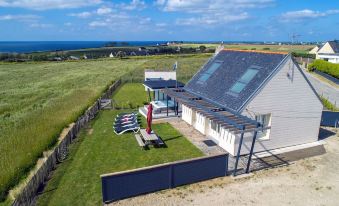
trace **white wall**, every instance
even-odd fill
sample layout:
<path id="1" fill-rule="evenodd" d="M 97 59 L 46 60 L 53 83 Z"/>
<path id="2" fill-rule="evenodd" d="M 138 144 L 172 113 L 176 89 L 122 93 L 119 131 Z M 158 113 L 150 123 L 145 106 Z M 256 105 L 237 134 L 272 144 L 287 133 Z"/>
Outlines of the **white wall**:
<path id="1" fill-rule="evenodd" d="M 335 63 L 339 63 L 339 54 L 337 55 L 330 55 L 322 54 L 318 54 L 318 59 L 324 59 L 322 60 L 327 59 L 328 59 L 328 62 Z"/>
<path id="2" fill-rule="evenodd" d="M 145 81 L 148 78 L 161 78 L 165 80 L 176 80 L 176 71 L 159 71 L 149 70 L 145 70 Z"/>
<path id="3" fill-rule="evenodd" d="M 182 105 L 182 119 L 188 123 L 188 124 L 192 125 L 192 111 L 193 113 L 192 109 L 191 109 L 188 107 L 184 105 Z"/>
<path id="4" fill-rule="evenodd" d="M 271 126 L 270 135 L 268 140 L 258 140 L 255 146 L 255 151 L 260 151 L 296 145 L 317 141 L 323 105 L 314 93 L 302 74 L 302 71 L 300 71 L 290 58 L 282 67 L 282 68 L 268 83 L 247 106 L 242 114 L 254 119 L 256 114 L 264 114 L 271 113 Z M 242 153 L 248 153 L 253 133 L 245 134 L 245 146 L 242 151 Z M 289 74 L 290 78 L 286 75 Z"/>

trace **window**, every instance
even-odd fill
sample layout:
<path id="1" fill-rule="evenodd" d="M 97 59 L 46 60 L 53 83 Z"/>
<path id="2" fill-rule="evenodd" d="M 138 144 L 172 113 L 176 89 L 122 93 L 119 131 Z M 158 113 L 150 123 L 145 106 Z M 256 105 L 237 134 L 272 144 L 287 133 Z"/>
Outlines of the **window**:
<path id="1" fill-rule="evenodd" d="M 234 94 L 239 94 L 247 85 L 255 76 L 258 72 L 259 70 L 255 68 L 252 67 L 246 70 L 246 71 L 236 83 L 231 87 L 229 91 Z"/>
<path id="2" fill-rule="evenodd" d="M 256 115 L 255 120 L 256 118 L 256 121 L 260 123 L 264 128 L 267 127 L 271 126 L 271 114 L 265 114 L 261 115 Z M 269 139 L 270 129 L 267 129 L 265 130 L 257 132 L 259 133 L 257 134 L 259 139 Z"/>
<path id="3" fill-rule="evenodd" d="M 222 62 L 220 61 L 215 61 L 217 62 L 213 62 L 211 66 L 204 72 L 203 72 L 198 80 L 198 83 L 202 83 L 206 82 L 215 71 L 221 66 Z"/>

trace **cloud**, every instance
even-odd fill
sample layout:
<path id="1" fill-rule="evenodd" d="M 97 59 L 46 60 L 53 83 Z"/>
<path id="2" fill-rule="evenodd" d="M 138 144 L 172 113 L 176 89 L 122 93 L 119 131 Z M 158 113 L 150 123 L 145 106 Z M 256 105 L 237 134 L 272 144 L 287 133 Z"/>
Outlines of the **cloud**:
<path id="1" fill-rule="evenodd" d="M 313 19 L 321 17 L 329 16 L 330 15 L 339 14 L 339 10 L 329 10 L 322 12 L 306 9 L 302 10 L 296 11 L 291 11 L 281 14 L 280 18 L 279 18 L 281 22 L 300 22 L 306 20 Z"/>
<path id="2" fill-rule="evenodd" d="M 107 7 L 102 7 L 96 10 L 98 11 L 96 13 L 100 15 L 110 14 L 113 10 L 111 8 Z"/>
<path id="3" fill-rule="evenodd" d="M 86 12 L 74 13 L 69 14 L 69 16 L 72 16 L 80 18 L 87 18 L 93 15 L 92 14 L 91 12 L 84 11 Z"/>
<path id="4" fill-rule="evenodd" d="M 165 11 L 179 11 L 192 13 L 214 12 L 218 11 L 246 9 L 255 8 L 261 8 L 273 5 L 274 0 L 184 0 L 186 1 L 180 0 L 157 0 L 156 4 L 164 6 L 161 8 Z"/>
<path id="5" fill-rule="evenodd" d="M 146 3 L 144 1 L 140 0 L 133 0 L 128 4 L 123 3 L 119 5 L 120 8 L 126 10 L 141 10 L 146 8 Z"/>
<path id="6" fill-rule="evenodd" d="M 249 15 L 245 12 L 234 15 L 203 15 L 202 17 L 196 18 L 197 17 L 185 18 L 177 19 L 176 22 L 177 25 L 207 25 L 224 24 L 232 22 L 244 20 L 249 18 Z"/>
<path id="7" fill-rule="evenodd" d="M 89 23 L 89 26 L 92 27 L 104 27 L 108 26 L 108 23 L 104 21 L 93 21 Z"/>
<path id="8" fill-rule="evenodd" d="M 38 23 L 34 23 L 29 25 L 31 26 L 29 27 L 34 28 L 50 28 L 54 26 L 51 24 Z"/>
<path id="9" fill-rule="evenodd" d="M 156 23 L 155 26 L 160 27 L 165 27 L 169 25 L 166 23 Z"/>
<path id="10" fill-rule="evenodd" d="M 21 8 L 37 10 L 59 9 L 64 9 L 77 8 L 90 6 L 95 5 L 102 3 L 102 0 L 0 0 L 0 7 L 10 7 Z"/>
<path id="11" fill-rule="evenodd" d="M 40 18 L 40 16 L 34 15 L 13 15 L 7 14 L 9 15 L 4 15 L 0 16 L 0 21 L 8 21 L 12 20 L 23 21 L 31 21 L 36 20 Z"/>
<path id="12" fill-rule="evenodd" d="M 250 18 L 250 16 L 247 11 L 249 9 L 262 8 L 274 5 L 274 0 L 184 0 L 158 0 L 154 3 L 163 11 L 168 12 L 179 12 L 188 14 L 191 17 L 183 18 L 179 18 L 175 21 L 177 25 L 211 25 L 226 24 L 232 22 L 244 20 Z"/>

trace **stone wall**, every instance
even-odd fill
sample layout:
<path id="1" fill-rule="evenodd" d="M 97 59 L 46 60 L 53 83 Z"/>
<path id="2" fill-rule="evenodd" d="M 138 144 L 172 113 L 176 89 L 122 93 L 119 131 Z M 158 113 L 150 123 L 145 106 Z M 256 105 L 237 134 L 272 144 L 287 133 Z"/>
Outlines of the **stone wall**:
<path id="1" fill-rule="evenodd" d="M 13 205 L 13 206 L 26 205 L 34 205 L 36 195 L 39 189 L 45 182 L 50 174 L 55 168 L 56 164 L 62 162 L 63 159 L 67 157 L 68 147 L 72 142 L 73 139 L 77 137 L 81 128 L 82 128 L 97 115 L 100 109 L 100 100 L 110 98 L 115 90 L 121 85 L 121 80 L 118 80 L 110 86 L 94 104 L 85 111 L 85 113 L 78 118 L 77 121 L 69 125 L 69 127 L 64 129 L 60 135 L 59 140 L 56 146 L 52 149 L 48 151 L 44 152 L 44 157 L 38 160 L 37 165 L 30 173 L 24 182 L 17 187 L 14 192 L 15 199 Z"/>

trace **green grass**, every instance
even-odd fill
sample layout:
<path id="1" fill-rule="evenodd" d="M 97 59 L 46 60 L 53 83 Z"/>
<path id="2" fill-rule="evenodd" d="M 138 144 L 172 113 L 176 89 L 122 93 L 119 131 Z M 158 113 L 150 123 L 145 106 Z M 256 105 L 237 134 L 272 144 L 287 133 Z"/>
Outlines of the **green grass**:
<path id="1" fill-rule="evenodd" d="M 127 83 L 129 84 L 125 84 L 121 87 L 114 93 L 113 100 L 114 107 L 117 108 L 131 109 L 135 109 L 142 106 L 143 104 L 148 102 L 148 98 L 147 93 L 144 86 L 140 83 Z"/>
<path id="2" fill-rule="evenodd" d="M 324 106 L 329 110 L 332 111 L 339 111 L 339 108 L 337 107 L 333 104 L 327 99 L 323 97 L 320 97 Z"/>
<path id="3" fill-rule="evenodd" d="M 0 63 L 0 170 L 0 202 L 4 199 L 7 192 L 21 180 L 35 164 L 42 153 L 53 145 L 62 129 L 77 118 L 82 112 L 98 98 L 105 88 L 115 80 L 123 75 L 125 80 L 138 79 L 143 79 L 143 69 L 155 68 L 170 69 L 177 59 L 179 63 L 178 73 L 179 79 L 188 80 L 211 55 L 200 54 L 202 55 L 176 55 L 141 57 L 136 57 L 122 60 L 116 59 L 106 59 L 69 62 L 11 63 Z"/>
<path id="4" fill-rule="evenodd" d="M 128 133 L 118 136 L 113 133 L 112 125 L 114 116 L 119 112 L 116 111 L 104 111 L 98 116 L 89 129 L 82 131 L 78 143 L 73 146 L 70 158 L 55 171 L 52 178 L 45 189 L 45 191 L 39 198 L 38 205 L 102 205 L 100 175 L 102 174 L 126 170 L 168 162 L 202 156 L 202 152 L 194 146 L 168 123 L 157 124 L 153 125 L 153 129 L 164 141 L 168 147 L 166 148 L 154 148 L 152 147 L 148 150 L 141 150 L 134 137 L 134 133 Z"/>
<path id="5" fill-rule="evenodd" d="M 306 53 L 315 46 L 313 45 L 272 45 L 254 44 L 242 44 L 236 45 L 230 44 L 232 45 L 227 45 L 223 46 L 226 48 L 235 49 L 255 50 L 263 50 L 279 52 L 289 52 Z"/>

